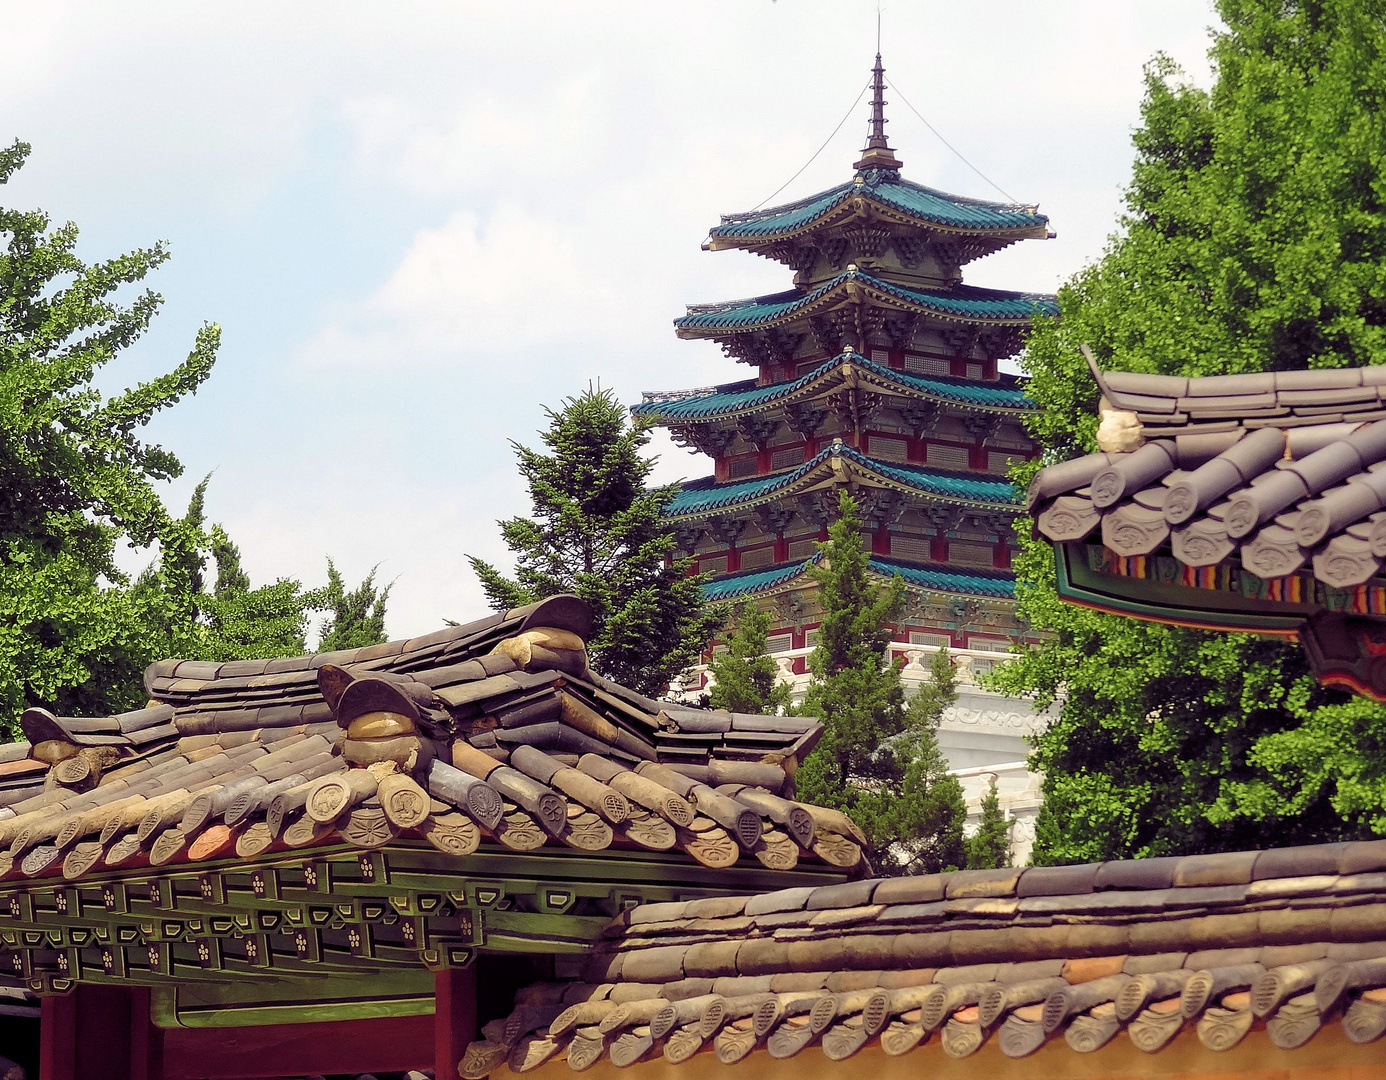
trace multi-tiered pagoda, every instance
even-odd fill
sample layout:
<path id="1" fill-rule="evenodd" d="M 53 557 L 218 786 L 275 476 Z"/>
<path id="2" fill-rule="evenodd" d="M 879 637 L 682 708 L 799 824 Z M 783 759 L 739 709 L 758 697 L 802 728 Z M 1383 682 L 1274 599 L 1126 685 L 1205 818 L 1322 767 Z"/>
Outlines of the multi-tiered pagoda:
<path id="1" fill-rule="evenodd" d="M 884 133 L 884 76 L 879 54 L 874 71 L 870 134 L 851 181 L 792 204 L 724 217 L 704 246 L 711 250 L 739 248 L 779 261 L 794 270 L 793 289 L 768 296 L 691 307 L 675 324 L 680 338 L 715 340 L 731 358 L 755 366 L 757 378 L 697 391 L 647 394 L 633 412 L 670 429 L 675 439 L 715 459 L 715 475 L 686 483 L 670 507 L 680 544 L 713 579 L 707 588 L 711 599 L 759 598 L 778 614 L 773 652 L 812 645 L 815 617 L 805 569 L 835 516 L 841 489 L 855 495 L 869 528 L 874 570 L 904 577 L 914 602 L 896 641 L 996 651 L 1022 634 L 1013 614 L 1012 522 L 1019 509 L 1007 470 L 1037 452 L 1021 425 L 1029 403 L 1015 377 L 998 371 L 998 361 L 1017 352 L 1035 315 L 1056 313 L 1054 297 L 963 285 L 962 266 L 1020 240 L 1052 236 L 1036 207 L 962 199 L 906 180 Z"/>

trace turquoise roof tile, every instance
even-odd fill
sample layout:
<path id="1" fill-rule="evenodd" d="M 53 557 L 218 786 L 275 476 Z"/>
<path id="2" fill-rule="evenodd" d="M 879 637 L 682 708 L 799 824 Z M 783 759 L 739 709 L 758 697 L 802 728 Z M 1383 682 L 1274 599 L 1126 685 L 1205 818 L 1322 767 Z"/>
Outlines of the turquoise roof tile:
<path id="1" fill-rule="evenodd" d="M 1002 504 L 1016 503 L 1019 498 L 1017 490 L 1009 480 L 976 473 L 943 470 L 876 459 L 844 444 L 834 443 L 798 468 L 790 471 L 742 480 L 719 483 L 712 476 L 685 483 L 675 495 L 666 511 L 670 518 L 724 509 L 767 497 L 782 489 L 787 489 L 822 465 L 831 455 L 839 455 L 884 478 L 891 479 L 919 491 L 942 497 L 977 503 Z"/>
<path id="2" fill-rule="evenodd" d="M 859 270 L 848 270 L 806 294 L 797 290 L 754 298 L 690 307 L 688 314 L 675 320 L 678 330 L 741 331 L 754 329 L 763 324 L 783 322 L 817 303 L 852 279 L 867 287 L 897 298 L 922 310 L 971 321 L 1019 322 L 1041 315 L 1057 315 L 1057 300 L 1051 295 L 988 289 L 959 285 L 947 290 L 919 290 L 894 284 Z"/>
<path id="3" fill-rule="evenodd" d="M 789 204 L 741 214 L 724 215 L 720 224 L 710 231 L 714 239 L 753 241 L 786 235 L 809 227 L 817 219 L 831 212 L 849 197 L 862 196 L 918 219 L 922 225 L 934 224 L 983 233 L 990 231 L 1004 232 L 1047 226 L 1048 218 L 1031 206 L 994 202 L 957 196 L 896 177 L 858 185 L 853 181 Z"/>
<path id="4" fill-rule="evenodd" d="M 998 383 L 939 376 L 924 376 L 893 370 L 852 351 L 828 360 L 811 372 L 793 381 L 762 386 L 751 380 L 725 385 L 704 393 L 645 401 L 633 407 L 631 413 L 667 422 L 708 419 L 752 409 L 794 396 L 824 376 L 848 362 L 908 390 L 951 401 L 994 409 L 1034 409 L 1034 402 L 1008 376 Z"/>
<path id="5" fill-rule="evenodd" d="M 1014 599 L 1014 574 L 1006 570 L 964 569 L 935 564 L 917 564 L 873 555 L 870 560 L 871 569 L 884 576 L 900 575 L 908 585 L 947 592 L 1004 599 Z M 751 596 L 792 580 L 804 573 L 814 559 L 768 568 L 730 574 L 706 583 L 702 587 L 705 599 L 712 602 L 727 601 Z"/>

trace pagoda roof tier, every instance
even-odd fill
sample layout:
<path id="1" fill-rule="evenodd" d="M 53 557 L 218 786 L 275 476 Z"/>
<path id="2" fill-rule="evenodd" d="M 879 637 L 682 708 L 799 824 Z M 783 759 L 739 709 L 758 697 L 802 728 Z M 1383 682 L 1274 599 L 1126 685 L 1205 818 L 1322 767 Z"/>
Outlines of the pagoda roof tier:
<path id="1" fill-rule="evenodd" d="M 960 285 L 944 290 L 926 290 L 901 286 L 852 267 L 807 293 L 797 290 L 758 297 L 689 307 L 689 314 L 674 320 L 678 335 L 683 338 L 716 338 L 732 334 L 766 331 L 845 307 L 865 306 L 903 311 L 944 321 L 976 325 L 1025 326 L 1037 315 L 1058 315 L 1056 297 L 1048 294 L 1027 293 Z"/>
<path id="2" fill-rule="evenodd" d="M 646 393 L 642 402 L 632 408 L 632 413 L 666 425 L 727 421 L 783 408 L 846 389 L 866 388 L 890 395 L 927 401 L 972 412 L 1021 416 L 1036 407 L 1012 375 L 993 382 L 901 372 L 868 359 L 853 350 L 846 350 L 796 380 L 766 386 L 749 379 L 693 392 Z"/>
<path id="3" fill-rule="evenodd" d="M 750 479 L 719 483 L 712 476 L 686 483 L 674 497 L 665 513 L 673 524 L 743 510 L 851 482 L 867 487 L 891 489 L 910 495 L 926 496 L 927 500 L 990 513 L 1018 511 L 1016 487 L 1008 480 L 981 475 L 885 461 L 870 456 L 837 440 L 795 470 Z"/>
<path id="4" fill-rule="evenodd" d="M 883 249 L 890 236 L 907 237 L 908 251 L 901 253 L 911 262 L 920 243 L 953 242 L 953 250 L 971 260 L 1025 238 L 1049 238 L 1048 218 L 1031 205 L 993 202 L 958 196 L 906 180 L 891 170 L 871 170 L 842 185 L 788 204 L 745 213 L 723 215 L 720 224 L 711 230 L 704 249 L 745 248 L 797 268 L 804 263 L 803 248 L 820 246 L 829 232 L 851 243 L 853 230 L 874 232 L 862 238 Z M 956 240 L 971 241 L 958 247 Z"/>
<path id="5" fill-rule="evenodd" d="M 899 575 L 909 587 L 933 591 L 1010 600 L 1014 598 L 1014 575 L 1011 571 L 956 567 L 934 564 L 916 563 L 872 555 L 869 562 L 871 573 L 887 578 Z M 726 575 L 705 583 L 702 590 L 706 599 L 715 602 L 743 599 L 801 587 L 815 558 L 798 562 Z"/>
<path id="6" fill-rule="evenodd" d="M 1037 531 L 1057 547 L 1061 594 L 1090 606 L 1182 625 L 1300 637 L 1322 679 L 1386 700 L 1386 672 L 1375 658 L 1386 623 L 1386 367 L 1192 378 L 1095 371 L 1107 406 L 1097 440 L 1107 450 L 1049 467 L 1036 474 L 1027 497 Z"/>

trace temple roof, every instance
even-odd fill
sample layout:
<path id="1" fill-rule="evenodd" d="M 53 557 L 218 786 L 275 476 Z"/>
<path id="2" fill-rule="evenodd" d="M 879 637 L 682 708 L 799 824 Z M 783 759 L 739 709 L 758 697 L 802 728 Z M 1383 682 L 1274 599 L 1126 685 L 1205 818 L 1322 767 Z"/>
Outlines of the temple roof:
<path id="1" fill-rule="evenodd" d="M 952 195 L 884 172 L 873 182 L 860 177 L 823 192 L 787 204 L 744 213 L 722 215 L 721 223 L 709 232 L 708 249 L 755 246 L 794 238 L 826 227 L 860 218 L 951 233 L 1000 235 L 1010 239 L 1048 236 L 1048 218 L 1031 205 L 1000 203 Z"/>
<path id="2" fill-rule="evenodd" d="M 287 849 L 429 845 L 459 858 L 495 844 L 495 851 L 527 852 L 548 845 L 597 854 L 609 848 L 682 854 L 707 867 L 728 867 L 743 858 L 771 869 L 791 869 L 803 860 L 849 869 L 862 864 L 861 849 L 840 830 L 845 819 L 794 802 L 790 777 L 823 731 L 813 718 L 753 716 L 685 708 L 643 697 L 589 671 L 582 641 L 591 614 L 576 597 L 561 597 L 410 640 L 315 656 L 223 663 L 165 660 L 146 672 L 152 707 L 106 719 L 64 718 L 31 708 L 22 719 L 28 742 L 7 745 L 0 756 L 0 880 L 88 876 L 257 856 Z"/>
<path id="3" fill-rule="evenodd" d="M 952 504 L 991 510 L 1011 510 L 1016 502 L 1016 489 L 1009 480 L 965 472 L 958 472 L 879 460 L 836 440 L 797 469 L 755 478 L 718 483 L 713 476 L 685 483 L 667 508 L 666 514 L 675 522 L 735 508 L 748 508 L 771 499 L 777 500 L 816 489 L 852 474 L 873 484 L 928 496 Z"/>
<path id="4" fill-rule="evenodd" d="M 647 393 L 643 401 L 632 408 L 632 413 L 666 424 L 726 420 L 765 411 L 830 392 L 842 386 L 850 375 L 857 374 L 862 382 L 884 390 L 980 412 L 1024 414 L 1035 407 L 1013 376 L 1004 375 L 994 383 L 942 376 L 928 376 L 896 371 L 848 349 L 795 380 L 771 385 L 761 385 L 751 379 L 691 393 Z"/>
<path id="5" fill-rule="evenodd" d="M 1058 547 L 1061 592 L 1080 603 L 1160 621 L 1301 637 L 1321 678 L 1379 697 L 1386 696 L 1386 674 L 1375 671 L 1361 638 L 1377 632 L 1367 625 L 1386 613 L 1386 583 L 1379 578 L 1386 552 L 1386 367 L 1192 378 L 1096 372 L 1106 407 L 1098 437 L 1110 450 L 1048 467 L 1035 476 L 1026 499 L 1038 532 Z"/>
<path id="6" fill-rule="evenodd" d="M 947 290 L 920 290 L 897 285 L 857 269 L 849 269 L 807 293 L 796 290 L 754 298 L 704 305 L 690 305 L 689 314 L 674 320 L 679 337 L 696 338 L 771 329 L 794 320 L 804 319 L 847 303 L 872 302 L 880 306 L 916 312 L 946 321 L 998 325 L 1024 325 L 1037 315 L 1057 315 L 1057 303 L 1052 295 L 998 290 L 959 285 Z"/>
<path id="7" fill-rule="evenodd" d="M 1089 1055 L 1121 1036 L 1151 1055 L 1184 1039 L 1227 1054 L 1247 1038 L 1249 1050 L 1298 1049 L 1333 1020 L 1340 1020 L 1339 1062 L 1386 1029 L 1386 840 L 1070 866 L 970 871 L 782 890 L 764 895 L 641 905 L 615 918 L 583 969 L 583 982 L 538 983 L 520 992 L 514 1014 L 485 1028 L 462 1062 L 463 1077 L 530 1071 L 551 1060 L 581 1071 L 604 1057 L 617 1067 L 656 1054 L 677 1065 L 703 1049 L 727 1066 L 763 1050 L 780 1059 L 817 1048 L 833 1062 L 875 1046 L 888 1058 L 919 1050 L 918 1069 L 934 1056 L 968 1057 L 990 1042 L 1007 1058 L 1027 1057 L 1051 1041 L 1070 1052 Z"/>
<path id="8" fill-rule="evenodd" d="M 873 555 L 869 561 L 869 570 L 884 577 L 901 576 L 908 586 L 944 592 L 1007 599 L 1014 598 L 1014 574 L 1009 571 L 915 563 Z M 705 583 L 703 587 L 704 596 L 709 600 L 718 602 L 742 598 L 777 589 L 803 577 L 814 559 L 730 574 Z"/>

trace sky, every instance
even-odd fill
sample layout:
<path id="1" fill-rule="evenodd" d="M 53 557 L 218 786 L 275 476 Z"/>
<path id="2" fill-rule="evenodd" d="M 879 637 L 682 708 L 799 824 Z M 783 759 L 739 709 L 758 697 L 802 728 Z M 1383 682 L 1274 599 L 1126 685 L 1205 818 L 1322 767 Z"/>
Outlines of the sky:
<path id="1" fill-rule="evenodd" d="M 753 375 L 710 343 L 677 341 L 670 322 L 688 305 L 787 289 L 789 270 L 748 253 L 700 250 L 717 215 L 795 199 L 848 180 L 868 123 L 864 88 L 876 48 L 877 0 L 687 0 L 683 3 L 431 2 L 120 3 L 0 0 L 7 41 L 0 77 L 0 137 L 32 143 L 30 163 L 0 193 L 0 206 L 39 207 L 82 228 L 78 253 L 91 261 L 164 239 L 174 255 L 148 282 L 166 301 L 150 333 L 102 373 L 108 392 L 157 376 L 179 362 L 203 321 L 221 324 L 224 343 L 209 383 L 150 424 L 148 437 L 178 454 L 187 472 L 164 493 L 174 507 L 210 472 L 209 515 L 230 531 L 256 584 L 287 575 L 321 584 L 329 555 L 352 583 L 371 571 L 392 584 L 387 630 L 405 637 L 486 612 L 467 554 L 507 564 L 495 521 L 528 510 L 509 440 L 533 443 L 549 407 L 597 382 L 633 405 L 643 391 L 712 385 Z M 1118 221 L 1147 60 L 1164 51 L 1205 83 L 1210 0 L 885 1 L 880 8 L 890 136 L 909 179 L 964 195 L 1039 204 L 1057 238 L 1023 243 L 967 267 L 970 284 L 1049 292 L 1099 254 Z M 657 436 L 658 480 L 704 476 L 711 464 Z M 942 144 L 900 94 L 959 152 Z"/>

